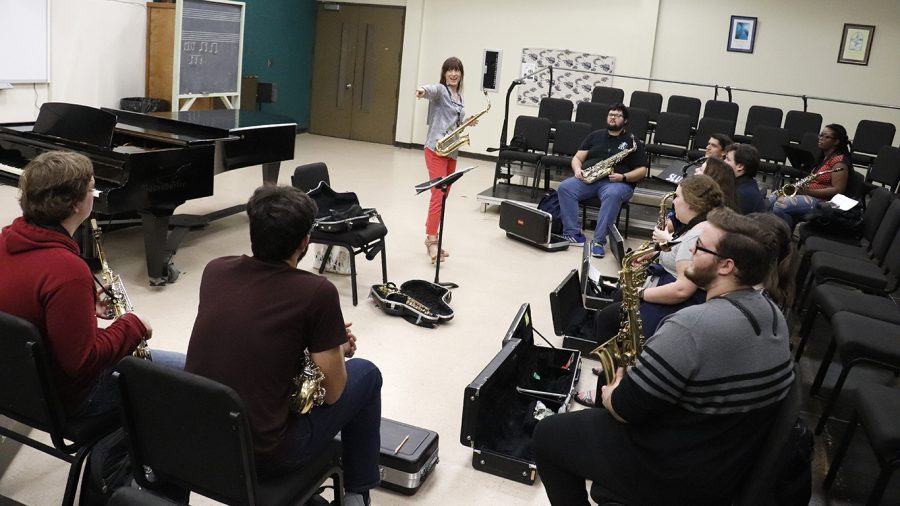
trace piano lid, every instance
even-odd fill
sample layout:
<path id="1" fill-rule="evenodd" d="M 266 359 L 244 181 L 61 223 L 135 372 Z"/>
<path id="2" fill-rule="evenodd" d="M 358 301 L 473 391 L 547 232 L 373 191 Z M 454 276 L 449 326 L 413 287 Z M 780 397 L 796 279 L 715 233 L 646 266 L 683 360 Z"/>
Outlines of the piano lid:
<path id="1" fill-rule="evenodd" d="M 245 129 L 251 129 L 263 127 L 280 127 L 290 125 L 296 126 L 296 121 L 289 117 L 250 110 L 230 109 L 216 109 L 212 110 L 178 111 L 149 113 L 153 116 L 194 124 L 229 130 L 233 132 Z"/>

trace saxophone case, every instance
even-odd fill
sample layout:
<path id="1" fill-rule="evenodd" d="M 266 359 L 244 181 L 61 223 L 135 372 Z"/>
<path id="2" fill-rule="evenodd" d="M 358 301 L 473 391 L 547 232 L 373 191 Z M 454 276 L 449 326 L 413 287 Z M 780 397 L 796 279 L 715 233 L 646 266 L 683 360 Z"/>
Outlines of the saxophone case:
<path id="1" fill-rule="evenodd" d="M 473 450 L 472 464 L 475 469 L 525 484 L 533 484 L 536 476 L 536 468 L 531 447 L 531 437 L 539 418 L 567 411 L 579 375 L 581 353 L 577 350 L 535 346 L 530 307 L 527 303 L 521 306 L 504 337 L 501 349 L 465 389 L 460 437 L 460 443 Z"/>

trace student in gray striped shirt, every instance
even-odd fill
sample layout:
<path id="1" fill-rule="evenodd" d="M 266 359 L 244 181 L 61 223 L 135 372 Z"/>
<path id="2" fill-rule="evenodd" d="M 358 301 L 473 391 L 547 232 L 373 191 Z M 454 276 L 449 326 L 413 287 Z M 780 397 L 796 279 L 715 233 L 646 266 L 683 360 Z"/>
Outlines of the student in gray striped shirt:
<path id="1" fill-rule="evenodd" d="M 728 209 L 717 209 L 708 214 L 708 223 L 693 249 L 693 261 L 684 274 L 707 291 L 707 302 L 678 311 L 663 321 L 655 334 L 648 339 L 635 365 L 618 371 L 613 383 L 602 388 L 602 408 L 594 408 L 550 417 L 540 422 L 534 432 L 533 446 L 537 467 L 552 505 L 589 505 L 585 485 L 586 478 L 603 488 L 608 498 L 631 505 L 652 504 L 730 504 L 768 431 L 770 421 L 791 386 L 793 375 L 786 320 L 773 302 L 754 286 L 766 281 L 779 260 L 780 238 L 767 221 L 744 217 Z"/>

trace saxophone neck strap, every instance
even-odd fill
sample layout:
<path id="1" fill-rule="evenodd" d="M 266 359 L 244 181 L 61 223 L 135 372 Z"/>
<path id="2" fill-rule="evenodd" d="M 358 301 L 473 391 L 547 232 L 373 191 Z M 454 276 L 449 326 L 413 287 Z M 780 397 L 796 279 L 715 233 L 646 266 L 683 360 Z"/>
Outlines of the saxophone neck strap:
<path id="1" fill-rule="evenodd" d="M 757 318 L 752 314 L 748 308 L 739 302 L 728 296 L 739 291 L 754 290 L 753 288 L 745 288 L 714 297 L 722 299 L 728 302 L 742 313 L 751 325 L 757 337 L 761 334 L 761 326 Z M 769 305 L 771 310 L 772 330 L 772 335 L 778 335 L 778 326 L 777 309 L 771 300 L 767 296 L 763 295 L 764 298 Z"/>

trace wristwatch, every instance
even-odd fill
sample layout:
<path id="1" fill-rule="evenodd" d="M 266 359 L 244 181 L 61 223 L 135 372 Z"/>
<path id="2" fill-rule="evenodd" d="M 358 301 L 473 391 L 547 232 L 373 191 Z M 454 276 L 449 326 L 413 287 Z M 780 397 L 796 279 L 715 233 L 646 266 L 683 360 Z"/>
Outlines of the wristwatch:
<path id="1" fill-rule="evenodd" d="M 639 300 L 643 302 L 644 298 L 645 287 L 642 287 L 638 290 L 637 295 Z"/>

